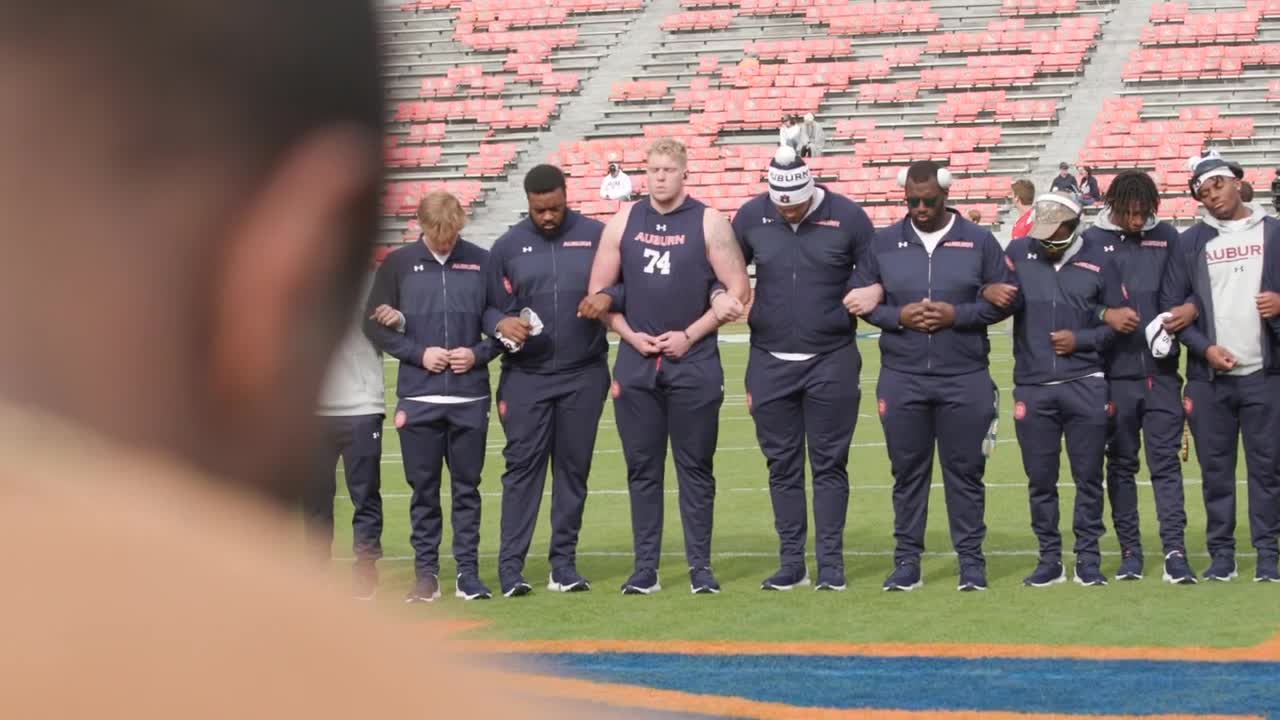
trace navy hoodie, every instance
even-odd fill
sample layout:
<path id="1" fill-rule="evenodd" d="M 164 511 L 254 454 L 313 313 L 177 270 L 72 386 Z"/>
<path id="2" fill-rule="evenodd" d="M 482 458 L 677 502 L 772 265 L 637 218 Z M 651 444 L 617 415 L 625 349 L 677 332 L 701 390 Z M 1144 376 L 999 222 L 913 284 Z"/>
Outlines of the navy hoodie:
<path id="1" fill-rule="evenodd" d="M 391 252 L 377 272 L 368 302 L 364 325 L 365 333 L 376 347 L 400 360 L 397 393 L 401 398 L 431 395 L 447 395 L 463 397 L 481 397 L 489 395 L 488 362 L 498 354 L 498 343 L 482 336 L 482 316 L 486 308 L 485 268 L 489 255 L 488 251 L 460 238 L 446 262 L 442 266 L 421 240 Z M 477 357 L 474 368 L 459 376 L 448 369 L 440 373 L 429 373 L 422 368 L 423 354 L 428 347 L 471 348 Z M 403 334 L 368 319 L 376 307 L 385 303 L 404 314 L 406 324 Z"/>
<path id="2" fill-rule="evenodd" d="M 1161 313 L 1160 291 L 1169 255 L 1177 239 L 1178 231 L 1168 223 L 1152 220 L 1138 235 L 1130 236 L 1109 221 L 1110 208 L 1104 207 L 1095 224 L 1084 233 L 1084 238 L 1099 245 L 1112 258 L 1105 272 L 1106 308 L 1130 307 L 1141 317 L 1139 327 L 1130 334 L 1117 334 L 1105 357 L 1108 379 L 1142 379 L 1155 375 L 1176 375 L 1178 371 L 1178 353 L 1176 344 L 1167 358 L 1157 359 L 1152 356 L 1146 339 L 1145 326 Z"/>
<path id="3" fill-rule="evenodd" d="M 487 276 L 488 308 L 484 316 L 484 330 L 491 335 L 502 318 L 518 316 L 522 308 L 531 308 L 545 325 L 540 335 L 529 339 L 518 353 L 503 355 L 503 365 L 538 374 L 545 374 L 576 370 L 593 364 L 606 362 L 608 347 L 603 324 L 577 316 L 578 303 L 586 296 L 592 264 L 604 228 L 604 224 L 569 209 L 555 236 L 547 237 L 528 218 L 513 226 L 495 242 L 491 252 Z"/>
<path id="4" fill-rule="evenodd" d="M 1161 308 L 1170 309 L 1194 297 L 1200 309 L 1197 320 L 1178 334 L 1178 340 L 1188 347 L 1187 380 L 1211 381 L 1216 373 L 1204 359 L 1206 350 L 1216 342 L 1211 284 L 1205 254 L 1205 245 L 1219 234 L 1211 219 L 1194 224 L 1180 235 L 1169 261 L 1161 291 Z M 1264 266 L 1260 291 L 1280 292 L 1280 220 L 1268 216 L 1263 218 Z M 1264 372 L 1280 374 L 1280 318 L 1273 318 L 1263 324 L 1262 346 Z M 1252 206 L 1255 213 L 1263 213 L 1261 206 Z"/>
<path id="5" fill-rule="evenodd" d="M 1101 311 L 1105 308 L 1104 270 L 1111 258 L 1099 243 L 1080 237 L 1078 251 L 1058 270 L 1045 256 L 1038 242 L 1028 237 L 1012 241 L 1006 251 L 1014 282 L 1020 288 L 1014 306 L 1014 382 L 1019 385 L 1033 385 L 1074 380 L 1104 371 L 1103 353 L 1115 333 L 1101 320 Z M 1075 334 L 1076 348 L 1071 355 L 1057 356 L 1049 336 L 1057 330 L 1070 330 Z"/>
<path id="6" fill-rule="evenodd" d="M 963 218 L 954 209 L 946 208 L 952 215 L 952 227 L 938 243 L 932 255 L 927 252 L 909 217 L 877 232 L 861 275 L 869 281 L 882 283 L 886 299 L 868 316 L 868 320 L 882 329 L 880 344 L 883 365 L 899 372 L 932 375 L 960 375 L 988 368 L 989 342 L 986 327 L 1005 318 L 1010 314 L 981 298 L 981 289 L 988 284 L 1011 282 L 1001 246 L 989 231 Z M 926 334 L 900 326 L 901 309 L 926 297 L 953 305 L 956 311 L 954 327 Z"/>
<path id="7" fill-rule="evenodd" d="M 756 264 L 756 281 L 749 319 L 752 346 L 770 352 L 825 353 L 853 343 L 856 321 L 842 304 L 855 268 L 864 258 L 875 229 L 865 211 L 850 199 L 825 189 L 822 201 L 795 229 L 781 218 L 767 192 L 748 201 L 735 216 L 732 224 L 746 260 Z"/>

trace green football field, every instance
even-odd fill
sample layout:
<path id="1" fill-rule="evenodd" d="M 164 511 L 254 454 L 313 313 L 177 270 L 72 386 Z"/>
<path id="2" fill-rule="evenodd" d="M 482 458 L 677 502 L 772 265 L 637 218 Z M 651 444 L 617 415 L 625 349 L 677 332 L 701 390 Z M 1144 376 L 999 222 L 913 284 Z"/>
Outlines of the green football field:
<path id="1" fill-rule="evenodd" d="M 718 486 L 713 547 L 714 568 L 725 590 L 717 596 L 691 596 L 684 561 L 674 470 L 668 465 L 662 592 L 650 597 L 623 596 L 617 591 L 632 569 L 629 506 L 621 448 L 609 404 L 602 419 L 579 550 L 579 571 L 593 582 L 591 593 L 566 595 L 546 591 L 550 482 L 525 574 L 536 591 L 525 598 L 467 602 L 453 598 L 447 490 L 441 580 L 445 598 L 433 605 L 402 605 L 401 598 L 414 580 L 408 526 L 408 490 L 400 463 L 398 439 L 388 419 L 382 471 L 385 523 L 379 604 L 408 617 L 445 614 L 486 622 L 480 636 L 518 640 L 555 639 L 1013 643 L 1141 646 L 1247 646 L 1280 632 L 1280 587 L 1252 583 L 1253 563 L 1244 504 L 1243 461 L 1239 470 L 1238 551 L 1241 577 L 1232 583 L 1171 586 L 1160 582 L 1161 556 L 1151 489 L 1143 469 L 1139 477 L 1147 579 L 1089 589 L 1069 583 L 1041 590 L 1023 587 L 1020 580 L 1035 566 L 1037 545 L 1029 524 L 1026 483 L 1013 431 L 1011 337 L 997 330 L 992 337 L 992 372 L 1002 392 L 1000 446 L 986 468 L 989 592 L 957 593 L 955 559 L 950 547 L 940 476 L 936 463 L 922 589 L 909 593 L 883 593 L 879 587 L 892 566 L 891 477 L 874 395 L 880 353 L 874 340 L 861 338 L 863 400 L 848 467 L 852 487 L 845 539 L 850 590 L 844 593 L 816 593 L 809 588 L 766 594 L 758 586 L 778 565 L 764 458 L 758 449 L 743 390 L 747 344 L 721 341 L 726 383 L 716 467 Z M 503 434 L 493 411 L 483 483 L 482 576 L 496 593 Z M 1197 574 L 1207 567 L 1198 464 L 1185 462 L 1189 554 Z M 340 482 L 335 555 L 349 557 L 351 505 Z M 1061 494 L 1064 547 L 1070 550 L 1073 491 L 1064 456 Z M 1109 505 L 1102 568 L 1110 578 L 1118 563 L 1118 546 L 1110 530 Z M 395 361 L 387 364 L 388 402 L 394 404 Z"/>

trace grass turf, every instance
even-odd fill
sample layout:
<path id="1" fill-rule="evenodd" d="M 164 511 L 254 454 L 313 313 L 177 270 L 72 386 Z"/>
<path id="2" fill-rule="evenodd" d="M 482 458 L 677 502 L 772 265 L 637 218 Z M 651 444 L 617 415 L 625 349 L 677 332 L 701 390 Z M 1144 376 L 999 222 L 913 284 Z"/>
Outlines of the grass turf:
<path id="1" fill-rule="evenodd" d="M 764 458 L 758 449 L 743 390 L 747 344 L 721 343 L 726 384 L 715 467 L 718 485 L 713 546 L 714 568 L 725 590 L 718 597 L 689 595 L 673 470 L 668 460 L 662 592 L 650 597 L 622 597 L 617 590 L 632 570 L 630 517 L 621 447 L 608 402 L 600 428 L 579 550 L 578 570 L 594 584 L 591 593 L 564 596 L 546 591 L 550 482 L 525 574 L 536 590 L 530 597 L 466 603 L 454 599 L 448 511 L 441 550 L 443 602 L 405 607 L 399 604 L 413 577 L 408 524 L 408 494 L 389 411 L 382 466 L 385 524 L 379 602 L 409 615 L 448 613 L 489 623 L 479 634 L 512 639 L 594 639 L 1085 644 L 1129 646 L 1245 646 L 1262 642 L 1280 629 L 1280 587 L 1253 583 L 1243 483 L 1239 487 L 1238 547 L 1241 577 L 1232 583 L 1178 587 L 1161 583 L 1161 555 L 1150 485 L 1139 486 L 1147 579 L 1090 589 L 1068 584 L 1045 589 L 1024 588 L 1019 581 L 1034 567 L 1036 543 L 1029 522 L 1026 482 L 1013 432 L 1011 340 L 1006 333 L 992 333 L 992 373 L 1001 390 L 1001 444 L 986 468 L 989 590 L 984 593 L 959 593 L 936 462 L 924 562 L 925 587 L 909 594 L 881 592 L 880 584 L 892 566 L 891 476 L 874 396 L 880 358 L 875 340 L 861 338 L 863 399 L 849 463 L 851 490 L 846 536 L 847 593 L 816 593 L 807 588 L 785 593 L 763 593 L 758 583 L 777 568 L 777 552 Z M 482 577 L 497 592 L 496 563 L 504 435 L 493 411 L 483 483 Z M 1193 455 L 1185 465 L 1189 552 L 1197 574 L 1207 567 L 1198 466 Z M 349 555 L 351 505 L 340 482 L 336 555 Z M 1061 488 L 1063 546 L 1070 550 L 1073 491 L 1064 454 Z M 1109 528 L 1102 542 L 1104 572 L 1111 576 L 1118 562 L 1118 548 Z M 395 364 L 386 371 L 389 407 L 394 409 Z"/>

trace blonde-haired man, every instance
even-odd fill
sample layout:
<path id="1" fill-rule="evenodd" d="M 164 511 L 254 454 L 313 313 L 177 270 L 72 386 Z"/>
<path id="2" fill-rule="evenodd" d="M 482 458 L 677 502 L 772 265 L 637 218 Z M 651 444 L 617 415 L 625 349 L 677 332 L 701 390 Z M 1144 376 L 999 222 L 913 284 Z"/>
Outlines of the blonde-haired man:
<path id="1" fill-rule="evenodd" d="M 750 290 L 743 258 L 728 220 L 719 212 L 690 197 L 685 189 L 687 154 L 684 145 L 666 137 L 650 146 L 647 161 L 648 199 L 624 206 L 606 226 L 593 265 L 588 295 L 579 308 L 585 317 L 602 318 L 622 337 L 612 387 L 616 418 L 627 464 L 636 559 L 634 575 L 621 587 L 624 594 L 649 594 L 660 589 L 658 575 L 664 508 L 663 483 L 668 439 L 674 452 L 691 589 L 695 593 L 717 593 L 720 589 L 709 565 L 715 485 L 713 469 L 720 406 L 723 400 L 723 375 L 715 334 L 721 323 L 740 318 Z"/>
<path id="2" fill-rule="evenodd" d="M 442 461 L 448 464 L 452 486 L 453 552 L 457 563 L 456 596 L 469 600 L 492 597 L 478 575 L 478 550 L 481 504 L 479 485 L 485 457 L 490 397 L 487 363 L 499 353 L 495 340 L 482 337 L 482 318 L 486 308 L 485 270 L 489 252 L 459 237 L 467 217 L 457 198 L 445 192 L 432 192 L 422 199 L 417 216 L 423 231 L 421 239 L 390 254 L 378 272 L 369 300 L 365 331 L 378 348 L 400 360 L 395 425 L 400 435 L 405 474 L 411 488 L 411 540 L 415 553 L 416 582 L 405 602 L 431 602 L 440 597 L 438 549 L 442 532 L 440 493 Z"/>

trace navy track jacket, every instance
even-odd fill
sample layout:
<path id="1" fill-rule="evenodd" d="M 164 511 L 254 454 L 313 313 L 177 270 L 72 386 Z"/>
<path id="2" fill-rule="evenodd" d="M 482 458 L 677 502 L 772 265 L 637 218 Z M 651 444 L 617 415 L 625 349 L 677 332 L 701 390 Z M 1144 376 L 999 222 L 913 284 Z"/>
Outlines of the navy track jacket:
<path id="1" fill-rule="evenodd" d="M 1145 326 L 1163 311 L 1160 302 L 1160 287 L 1164 277 L 1168 258 L 1178 236 L 1177 229 L 1162 221 L 1134 236 L 1126 235 L 1122 230 L 1102 221 L 1084 232 L 1084 239 L 1099 246 L 1112 258 L 1105 271 L 1106 308 L 1130 307 L 1141 317 L 1140 325 L 1133 333 L 1116 335 L 1105 357 L 1108 379 L 1141 379 L 1156 375 L 1176 375 L 1178 371 L 1178 352 L 1176 343 L 1167 357 L 1160 359 L 1153 358 L 1146 339 Z"/>
<path id="2" fill-rule="evenodd" d="M 1045 256 L 1038 242 L 1026 237 L 1012 241 L 1005 252 L 1019 291 L 1014 307 L 1014 382 L 1019 385 L 1032 385 L 1073 380 L 1104 371 L 1103 354 L 1115 334 L 1102 320 L 1101 311 L 1105 309 L 1104 271 L 1111 258 L 1101 245 L 1081 237 L 1079 251 L 1059 270 Z M 1076 340 L 1076 349 L 1071 355 L 1057 356 L 1049 335 L 1058 330 L 1072 330 Z"/>
<path id="3" fill-rule="evenodd" d="M 555 237 L 547 237 L 528 218 L 513 226 L 494 243 L 487 276 L 488 308 L 484 316 L 484 331 L 492 334 L 503 317 L 516 317 L 524 307 L 532 308 L 543 322 L 544 328 L 539 336 L 529 338 L 520 352 L 504 354 L 503 364 L 531 373 L 544 374 L 575 370 L 606 361 L 608 347 L 603 324 L 576 316 L 578 305 L 587 292 L 592 263 L 605 225 L 569 209 Z"/>
<path id="4" fill-rule="evenodd" d="M 988 284 L 1011 282 L 1001 246 L 989 231 L 959 216 L 954 209 L 947 208 L 954 216 L 952 228 L 939 242 L 931 257 L 919 238 L 909 217 L 877 232 L 869 256 L 859 273 L 870 283 L 879 281 L 885 289 L 885 301 L 868 316 L 869 321 L 882 329 L 880 344 L 883 365 L 899 372 L 933 375 L 960 375 L 988 368 L 989 343 L 986 326 L 1006 318 L 1009 312 L 996 307 L 981 297 L 981 289 Z M 901 308 L 926 298 L 952 304 L 956 309 L 955 326 L 933 333 L 924 333 L 900 327 Z"/>
<path id="5" fill-rule="evenodd" d="M 393 251 L 378 270 L 368 303 L 364 330 L 376 347 L 400 360 L 397 393 L 400 398 L 430 395 L 448 395 L 464 397 L 480 397 L 489 395 L 488 363 L 500 351 L 497 342 L 482 336 L 482 316 L 486 308 L 485 271 L 489 255 L 488 251 L 460 238 L 443 267 L 421 240 Z M 458 375 L 447 369 L 440 373 L 428 373 L 422 367 L 423 354 L 428 347 L 469 348 L 475 353 L 476 363 L 468 373 Z M 368 319 L 375 308 L 384 303 L 404 314 L 406 325 L 403 334 Z"/>
<path id="6" fill-rule="evenodd" d="M 865 211 L 850 199 L 826 189 L 822 203 L 794 230 L 783 220 L 766 192 L 748 201 L 735 216 L 732 224 L 747 263 L 756 262 L 755 295 L 749 318 L 752 345 L 769 352 L 825 353 L 853 343 L 856 321 L 842 305 L 856 267 L 863 261 L 875 230 Z"/>

